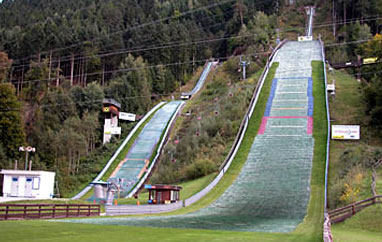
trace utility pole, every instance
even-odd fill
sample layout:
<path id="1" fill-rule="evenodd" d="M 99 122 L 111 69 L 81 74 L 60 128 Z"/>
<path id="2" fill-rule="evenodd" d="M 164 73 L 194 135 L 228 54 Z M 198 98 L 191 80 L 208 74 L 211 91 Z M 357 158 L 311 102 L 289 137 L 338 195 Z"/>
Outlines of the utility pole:
<path id="1" fill-rule="evenodd" d="M 240 65 L 243 66 L 243 78 L 245 81 L 246 77 L 246 66 L 250 64 L 250 61 L 244 61 L 242 60 L 242 56 L 240 56 Z"/>
<path id="2" fill-rule="evenodd" d="M 237 3 L 239 10 L 240 17 L 241 23 L 242 26 L 244 23 L 243 19 L 242 6 L 241 0 L 238 0 L 238 3 Z"/>
<path id="3" fill-rule="evenodd" d="M 335 1 L 333 0 L 332 3 L 332 13 L 333 29 L 333 36 L 337 35 L 336 34 L 336 25 L 335 20 L 336 22 L 335 11 Z"/>

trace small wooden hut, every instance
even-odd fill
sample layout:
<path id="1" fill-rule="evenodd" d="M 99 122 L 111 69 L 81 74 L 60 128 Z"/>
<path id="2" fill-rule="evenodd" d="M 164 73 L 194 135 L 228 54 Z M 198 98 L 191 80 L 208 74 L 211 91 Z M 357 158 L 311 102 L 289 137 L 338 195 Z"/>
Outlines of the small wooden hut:
<path id="1" fill-rule="evenodd" d="M 180 191 L 182 188 L 181 186 L 169 185 L 145 185 L 145 190 L 146 188 L 149 192 L 149 198 L 148 203 L 151 204 L 166 204 L 178 202 L 180 199 Z"/>

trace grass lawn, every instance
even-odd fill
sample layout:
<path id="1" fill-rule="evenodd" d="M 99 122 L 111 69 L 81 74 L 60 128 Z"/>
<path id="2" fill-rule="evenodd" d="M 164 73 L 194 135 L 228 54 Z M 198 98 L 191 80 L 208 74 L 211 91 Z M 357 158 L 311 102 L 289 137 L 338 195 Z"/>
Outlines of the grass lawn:
<path id="1" fill-rule="evenodd" d="M 360 89 L 360 85 L 354 77 L 346 74 L 341 71 L 334 70 L 334 72 L 328 74 L 328 83 L 335 79 L 336 90 L 336 94 L 335 98 L 330 98 L 330 106 L 331 124 L 358 124 L 362 121 L 362 117 L 364 113 L 364 106 L 362 103 L 362 99 Z M 330 186 L 330 178 L 333 178 L 338 171 L 336 168 L 342 154 L 345 149 L 362 145 L 362 141 L 353 141 L 331 140 L 330 145 L 330 156 L 329 179 L 329 188 Z M 364 131 L 361 126 L 362 137 L 364 135 Z"/>
<path id="2" fill-rule="evenodd" d="M 382 138 L 374 136 L 374 131 L 369 127 L 367 127 L 367 117 L 365 114 L 365 105 L 362 96 L 361 83 L 358 82 L 355 77 L 350 75 L 343 71 L 334 70 L 333 73 L 328 73 L 328 83 L 335 79 L 336 93 L 335 98 L 330 98 L 330 112 L 332 121 L 331 124 L 340 124 L 344 125 L 351 124 L 361 125 L 361 140 L 331 140 L 330 145 L 329 187 L 329 191 L 335 191 L 334 187 L 338 175 L 341 171 L 340 158 L 346 149 L 353 149 L 358 147 L 381 146 L 382 144 Z M 363 181 L 363 188 L 357 200 L 365 199 L 372 196 L 370 188 L 371 176 L 370 170 Z M 331 210 L 344 204 L 335 205 L 334 198 L 329 193 L 329 205 Z M 378 175 L 377 190 L 382 191 L 381 189 L 382 177 Z"/>
<path id="3" fill-rule="evenodd" d="M 382 241 L 382 204 L 370 206 L 361 211 L 354 216 L 340 223 L 332 225 L 332 233 L 335 241 Z"/>
<path id="4" fill-rule="evenodd" d="M 322 228 L 323 222 L 324 200 L 325 169 L 327 128 L 327 124 L 325 100 L 325 89 L 323 69 L 323 61 L 313 61 L 312 64 L 313 91 L 314 101 L 314 111 L 313 115 L 314 123 L 313 135 L 315 140 L 313 162 L 311 180 L 311 191 L 307 214 L 303 223 L 301 223 L 293 233 L 304 235 L 306 239 L 305 241 L 322 241 Z"/>
<path id="5" fill-rule="evenodd" d="M 323 203 L 326 133 L 326 122 L 324 90 L 322 75 L 322 62 L 313 62 L 314 92 L 315 101 L 314 114 L 314 127 L 315 149 L 311 182 L 311 196 L 307 216 L 293 233 L 260 233 L 185 229 L 157 228 L 147 228 L 119 226 L 59 223 L 44 221 L 11 221 L 1 222 L 0 231 L 3 241 L 119 241 L 123 240 L 134 241 L 150 241 L 154 240 L 175 241 L 277 241 L 322 241 Z M 188 207 L 167 214 L 180 214 L 197 210 L 208 205 L 216 199 L 231 185 L 238 175 L 246 159 L 254 138 L 258 131 L 265 108 L 271 85 L 278 63 L 274 63 L 267 77 L 253 116 L 249 124 L 245 137 L 232 165 L 219 184 L 203 199 Z M 190 182 L 190 184 L 185 183 L 184 186 L 196 186 Z M 199 180 L 203 183 L 208 181 Z"/>

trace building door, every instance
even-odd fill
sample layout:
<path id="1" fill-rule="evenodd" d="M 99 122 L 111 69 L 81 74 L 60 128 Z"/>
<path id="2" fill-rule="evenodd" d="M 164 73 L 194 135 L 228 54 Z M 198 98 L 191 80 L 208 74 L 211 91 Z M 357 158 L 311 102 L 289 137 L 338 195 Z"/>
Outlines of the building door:
<path id="1" fill-rule="evenodd" d="M 157 204 L 161 204 L 162 202 L 162 192 L 157 192 Z"/>
<path id="2" fill-rule="evenodd" d="M 17 197 L 19 194 L 19 178 L 17 177 L 12 177 L 11 189 L 11 193 L 10 196 Z"/>
<path id="3" fill-rule="evenodd" d="M 32 187 L 33 181 L 32 183 L 33 179 L 31 177 L 27 177 L 26 179 L 25 188 L 25 195 L 23 196 L 28 197 L 32 197 Z"/>
<path id="4" fill-rule="evenodd" d="M 0 174 L 0 196 L 3 196 L 3 180 L 4 178 L 2 174 Z"/>

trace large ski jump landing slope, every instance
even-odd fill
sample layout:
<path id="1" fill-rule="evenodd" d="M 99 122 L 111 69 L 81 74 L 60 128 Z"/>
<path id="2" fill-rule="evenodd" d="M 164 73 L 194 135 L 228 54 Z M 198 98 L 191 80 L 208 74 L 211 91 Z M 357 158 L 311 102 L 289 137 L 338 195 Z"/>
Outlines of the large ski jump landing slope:
<path id="1" fill-rule="evenodd" d="M 248 231 L 279 232 L 289 232 L 295 229 L 305 216 L 310 195 L 310 182 L 314 143 L 312 135 L 313 116 L 312 75 L 311 60 L 322 60 L 320 43 L 316 41 L 308 41 L 306 42 L 287 42 L 280 50 L 275 58 L 279 65 L 277 69 L 260 129 L 257 136 L 254 140 L 246 162 L 239 175 L 232 185 L 215 201 L 209 206 L 198 211 L 182 215 L 167 216 L 131 217 L 94 219 L 75 219 L 61 221 L 66 222 L 161 227 L 210 229 Z"/>

